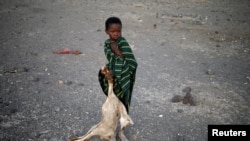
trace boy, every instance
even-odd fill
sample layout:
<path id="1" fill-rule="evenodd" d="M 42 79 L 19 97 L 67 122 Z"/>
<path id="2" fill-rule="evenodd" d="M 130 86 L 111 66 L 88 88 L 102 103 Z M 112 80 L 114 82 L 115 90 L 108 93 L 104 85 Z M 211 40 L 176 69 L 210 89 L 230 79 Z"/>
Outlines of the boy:
<path id="1" fill-rule="evenodd" d="M 121 36 L 122 30 L 122 23 L 120 19 L 116 17 L 111 17 L 106 20 L 105 25 L 105 30 L 106 34 L 110 37 L 105 41 L 104 48 L 104 52 L 107 58 L 108 62 L 106 65 L 109 69 L 110 71 L 111 72 L 104 76 L 101 72 L 101 69 L 99 72 L 99 76 L 98 76 L 100 84 L 104 93 L 107 95 L 108 89 L 108 84 L 107 79 L 112 78 L 113 78 L 114 82 L 114 92 L 124 105 L 125 106 L 128 113 L 129 113 L 129 110 L 132 94 L 134 84 L 136 75 L 137 63 L 133 53 L 130 47 L 125 38 Z"/>

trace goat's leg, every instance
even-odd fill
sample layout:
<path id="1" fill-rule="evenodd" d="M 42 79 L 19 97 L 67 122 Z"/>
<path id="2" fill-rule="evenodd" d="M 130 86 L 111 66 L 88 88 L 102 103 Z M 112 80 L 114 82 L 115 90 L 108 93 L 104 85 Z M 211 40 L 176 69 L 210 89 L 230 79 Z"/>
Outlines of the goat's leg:
<path id="1" fill-rule="evenodd" d="M 125 107 L 121 102 L 119 105 L 120 118 L 119 122 L 120 120 L 120 128 L 118 132 L 118 139 L 121 141 L 129 141 L 125 135 L 124 134 L 124 130 L 126 126 L 130 124 L 132 125 L 134 124 L 133 121 L 128 114 Z"/>
<path id="2" fill-rule="evenodd" d="M 97 125 L 92 126 L 86 134 L 82 136 L 70 139 L 70 141 L 88 141 L 92 136 L 97 135 L 97 133 L 99 129 L 98 126 L 99 128 L 99 124 L 95 124 Z"/>
<path id="3" fill-rule="evenodd" d="M 125 107 L 122 103 L 119 103 L 118 107 L 119 105 L 120 120 L 119 118 L 120 124 L 120 129 L 122 129 L 128 125 L 133 125 L 134 124 L 132 119 L 131 118 L 128 114 Z"/>
<path id="4" fill-rule="evenodd" d="M 124 134 L 124 130 L 125 128 L 121 129 L 120 129 L 118 133 L 118 135 L 119 141 L 129 141 L 125 135 Z"/>
<path id="5" fill-rule="evenodd" d="M 116 133 L 114 133 L 114 134 L 110 136 L 110 140 L 108 141 L 116 141 Z"/>

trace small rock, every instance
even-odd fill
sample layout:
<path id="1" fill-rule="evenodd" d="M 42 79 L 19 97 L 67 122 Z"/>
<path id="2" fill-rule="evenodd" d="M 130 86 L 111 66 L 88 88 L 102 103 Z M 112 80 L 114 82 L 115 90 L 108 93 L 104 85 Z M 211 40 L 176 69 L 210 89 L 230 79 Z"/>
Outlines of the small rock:
<path id="1" fill-rule="evenodd" d="M 157 26 L 157 25 L 155 23 L 153 26 L 155 30 Z"/>
<path id="2" fill-rule="evenodd" d="M 185 87 L 183 90 L 184 94 L 185 93 L 191 92 L 191 87 Z"/>
<path id="3" fill-rule="evenodd" d="M 72 81 L 68 81 L 68 80 L 64 82 L 66 85 L 70 85 L 74 83 Z"/>
<path id="4" fill-rule="evenodd" d="M 28 72 L 29 71 L 27 67 L 23 67 L 21 68 L 20 68 L 16 71 L 21 72 Z"/>
<path id="5" fill-rule="evenodd" d="M 38 82 L 40 79 L 36 77 L 30 77 L 27 79 L 34 82 Z"/>
<path id="6" fill-rule="evenodd" d="M 146 102 L 146 104 L 150 104 L 151 103 L 148 99 Z"/>
<path id="7" fill-rule="evenodd" d="M 183 113 L 184 112 L 183 109 L 177 109 L 178 114 L 179 113 Z"/>
<path id="8" fill-rule="evenodd" d="M 220 47 L 221 46 L 217 44 L 216 47 Z"/>
<path id="9" fill-rule="evenodd" d="M 171 102 L 177 103 L 175 102 L 181 102 L 183 99 L 183 97 L 179 95 L 174 95 L 174 96 L 171 100 Z"/>
<path id="10" fill-rule="evenodd" d="M 187 92 L 183 99 L 183 104 L 190 104 L 192 106 L 196 106 L 196 104 L 193 97 L 189 91 L 188 94 Z"/>
<path id="11" fill-rule="evenodd" d="M 250 81 L 250 76 L 245 77 L 249 80 L 247 81 Z"/>
<path id="12" fill-rule="evenodd" d="M 83 83 L 79 83 L 78 86 L 84 86 L 84 84 Z"/>
<path id="13" fill-rule="evenodd" d="M 65 83 L 61 80 L 59 80 L 58 82 L 59 84 L 63 84 Z"/>
<path id="14" fill-rule="evenodd" d="M 214 72 L 210 69 L 209 68 L 206 72 L 207 75 L 214 75 L 216 73 Z"/>
<path id="15" fill-rule="evenodd" d="M 59 112 L 61 110 L 60 107 L 56 107 L 55 110 L 57 112 Z"/>

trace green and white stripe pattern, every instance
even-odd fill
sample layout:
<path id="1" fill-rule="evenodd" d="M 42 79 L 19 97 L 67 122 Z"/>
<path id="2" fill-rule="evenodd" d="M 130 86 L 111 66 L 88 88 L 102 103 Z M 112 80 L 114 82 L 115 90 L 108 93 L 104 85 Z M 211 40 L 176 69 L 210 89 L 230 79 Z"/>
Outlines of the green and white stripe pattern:
<path id="1" fill-rule="evenodd" d="M 111 51 L 110 43 L 110 39 L 109 39 L 105 41 L 104 50 L 105 54 L 109 63 L 105 65 L 113 72 L 114 76 L 114 91 L 117 96 L 123 103 L 127 109 L 127 111 L 128 111 L 131 100 L 133 87 L 134 85 L 136 73 L 137 65 L 137 63 L 131 48 L 128 43 L 124 37 L 120 37 L 117 41 L 116 40 L 118 49 L 122 52 L 123 56 L 123 58 L 115 54 Z M 108 88 L 108 83 L 104 76 L 102 76 L 99 72 L 99 81 L 104 92 L 107 96 Z"/>

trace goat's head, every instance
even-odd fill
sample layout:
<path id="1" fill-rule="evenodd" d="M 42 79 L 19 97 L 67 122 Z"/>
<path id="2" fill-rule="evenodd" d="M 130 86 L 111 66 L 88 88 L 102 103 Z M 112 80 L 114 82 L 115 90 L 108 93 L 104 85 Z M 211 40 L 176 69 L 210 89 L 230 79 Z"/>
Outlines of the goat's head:
<path id="1" fill-rule="evenodd" d="M 108 66 L 102 66 L 102 68 L 101 69 L 103 74 L 106 75 L 109 71 L 107 67 Z"/>
<path id="2" fill-rule="evenodd" d="M 103 66 L 101 69 L 102 73 L 105 75 L 107 75 L 109 72 L 109 70 L 107 66 Z M 113 83 L 113 79 L 111 78 L 112 79 L 108 79 L 109 84 L 110 83 Z"/>

